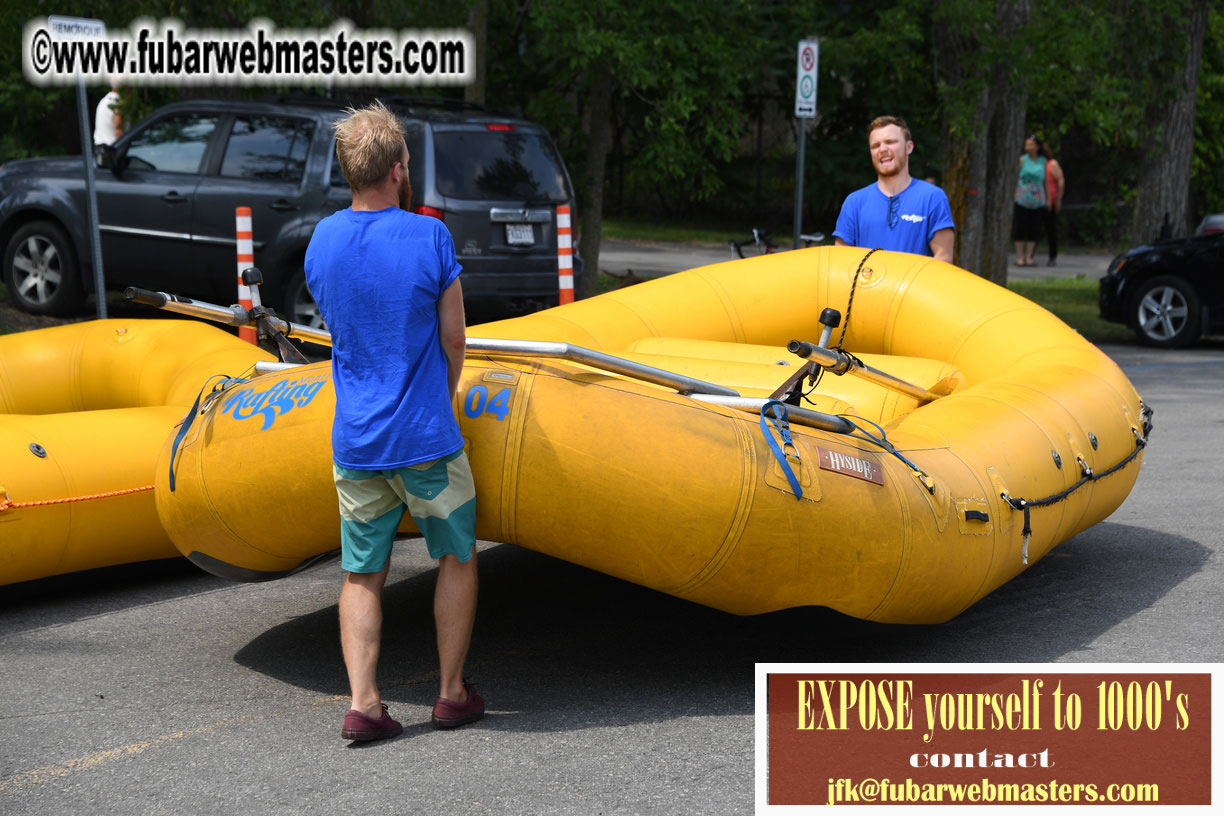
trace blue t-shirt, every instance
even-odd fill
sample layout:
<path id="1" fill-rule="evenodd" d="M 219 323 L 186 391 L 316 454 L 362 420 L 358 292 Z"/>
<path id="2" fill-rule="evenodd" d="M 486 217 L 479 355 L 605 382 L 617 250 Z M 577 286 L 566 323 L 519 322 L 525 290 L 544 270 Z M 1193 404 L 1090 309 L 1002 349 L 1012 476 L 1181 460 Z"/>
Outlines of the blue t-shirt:
<path id="1" fill-rule="evenodd" d="M 334 461 L 342 467 L 360 470 L 384 470 L 429 461 L 453 453 L 464 445 L 451 403 L 445 354 L 440 341 L 437 305 L 441 295 L 460 275 L 451 234 L 440 220 L 392 208 L 376 211 L 341 210 L 317 223 L 305 256 L 305 278 L 333 337 L 332 371 L 337 402 L 332 435 Z"/>
<path id="2" fill-rule="evenodd" d="M 930 242 L 935 233 L 942 229 L 955 228 L 946 194 L 941 188 L 915 178 L 906 189 L 891 198 L 883 193 L 875 183 L 854 192 L 847 197 L 840 212 L 834 234 L 851 246 L 889 250 L 931 256 Z M 891 208 L 893 226 L 889 226 Z"/>

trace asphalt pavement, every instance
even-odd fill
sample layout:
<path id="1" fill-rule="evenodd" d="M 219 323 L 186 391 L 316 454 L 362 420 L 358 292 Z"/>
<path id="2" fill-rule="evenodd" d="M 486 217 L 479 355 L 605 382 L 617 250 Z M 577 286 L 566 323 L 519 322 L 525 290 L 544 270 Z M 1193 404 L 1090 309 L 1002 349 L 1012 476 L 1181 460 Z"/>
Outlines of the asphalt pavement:
<path id="1" fill-rule="evenodd" d="M 350 744 L 338 737 L 348 693 L 339 647 L 336 602 L 342 574 L 335 562 L 265 585 L 228 583 L 175 560 L 0 587 L 0 814 L 30 814 L 741 814 L 752 810 L 754 793 L 754 666 L 755 662 L 858 663 L 1111 663 L 1168 664 L 1217 662 L 1224 651 L 1224 535 L 1214 511 L 1224 479 L 1224 344 L 1211 341 L 1193 350 L 1163 351 L 1131 346 L 1106 347 L 1155 411 L 1155 428 L 1135 489 L 1120 508 L 945 625 L 884 627 L 809 608 L 740 619 L 513 546 L 481 544 L 481 599 L 468 672 L 489 703 L 486 719 L 453 732 L 434 732 L 427 723 L 438 680 L 431 614 L 434 568 L 420 544 L 397 547 L 386 595 L 386 634 L 380 667 L 384 699 L 406 728 L 402 738 L 368 745 Z"/>

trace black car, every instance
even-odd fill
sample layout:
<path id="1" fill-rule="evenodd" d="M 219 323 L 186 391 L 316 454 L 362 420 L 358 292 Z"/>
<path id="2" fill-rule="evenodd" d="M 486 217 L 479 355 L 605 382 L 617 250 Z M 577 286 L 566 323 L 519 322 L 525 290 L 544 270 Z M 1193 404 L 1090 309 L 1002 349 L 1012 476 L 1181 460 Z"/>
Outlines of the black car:
<path id="1" fill-rule="evenodd" d="M 1194 344 L 1203 335 L 1224 329 L 1224 233 L 1210 233 L 1134 248 L 1114 259 L 1100 282 L 1100 314 L 1103 319 L 1129 325 L 1144 343 L 1164 347 L 1184 347 Z"/>
<path id="2" fill-rule="evenodd" d="M 278 98 L 257 102 L 199 100 L 168 105 L 130 130 L 112 148 L 98 148 L 96 182 L 104 272 L 108 287 L 140 286 L 228 304 L 236 301 L 235 208 L 248 205 L 252 212 L 255 259 L 265 278 L 263 300 L 297 322 L 322 325 L 301 271 L 305 250 L 317 221 L 351 202 L 351 193 L 336 160 L 333 126 L 344 104 L 334 100 Z M 386 100 L 404 124 L 416 212 L 442 219 L 451 231 L 462 268 L 465 300 L 471 307 L 495 304 L 510 313 L 558 302 L 556 207 L 575 204 L 568 173 L 546 130 L 534 123 L 453 103 L 397 97 Z M 17 160 L 0 167 L 0 241 L 5 285 L 15 306 L 36 314 L 70 314 L 78 311 L 93 282 L 87 228 L 84 171 L 80 157 Z M 581 259 L 575 258 L 575 275 L 581 272 Z"/>

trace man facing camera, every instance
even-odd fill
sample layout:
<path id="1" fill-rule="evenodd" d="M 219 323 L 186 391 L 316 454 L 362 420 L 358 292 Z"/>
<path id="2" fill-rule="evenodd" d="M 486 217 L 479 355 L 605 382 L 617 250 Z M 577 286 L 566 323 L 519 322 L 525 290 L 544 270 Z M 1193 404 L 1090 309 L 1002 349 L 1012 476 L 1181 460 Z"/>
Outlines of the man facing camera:
<path id="1" fill-rule="evenodd" d="M 947 197 L 940 187 L 911 177 L 908 166 L 908 158 L 914 147 L 908 127 L 899 117 L 881 116 L 871 122 L 868 129 L 869 150 L 877 176 L 877 182 L 852 193 L 845 200 L 834 231 L 835 245 L 882 249 L 930 256 L 949 263 L 953 260 L 954 225 Z"/>

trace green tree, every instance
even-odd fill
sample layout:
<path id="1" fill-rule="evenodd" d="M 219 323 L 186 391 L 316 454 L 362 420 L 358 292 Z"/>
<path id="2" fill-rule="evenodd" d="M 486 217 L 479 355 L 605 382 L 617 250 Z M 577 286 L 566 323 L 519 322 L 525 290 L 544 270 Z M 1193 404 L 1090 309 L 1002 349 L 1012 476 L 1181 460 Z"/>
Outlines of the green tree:
<path id="1" fill-rule="evenodd" d="M 1224 211 L 1224 140 L 1219 137 L 1224 131 L 1224 10 L 1212 7 L 1208 12 L 1208 25 L 1205 37 L 1195 117 L 1194 154 L 1191 175 L 1192 210 L 1199 216 Z"/>
<path id="2" fill-rule="evenodd" d="M 628 168 L 645 183 L 673 189 L 696 200 L 707 200 L 722 189 L 721 167 L 731 159 L 739 142 L 744 117 L 740 109 L 751 50 L 742 37 L 748 23 L 746 4 L 732 0 L 678 0 L 657 6 L 622 0 L 594 4 L 580 0 L 544 0 L 521 8 L 512 25 L 494 27 L 511 33 L 491 49 L 500 49 L 498 64 L 507 64 L 517 57 L 519 63 L 498 85 L 524 102 L 527 114 L 547 124 L 561 140 L 580 192 L 580 247 L 587 273 L 576 284 L 579 296 L 593 294 L 598 265 L 608 157 L 617 141 L 629 152 Z"/>
<path id="3" fill-rule="evenodd" d="M 1160 44 L 1162 48 L 1154 54 L 1154 63 L 1168 68 L 1152 76 L 1149 87 L 1154 91 L 1144 113 L 1147 149 L 1141 153 L 1136 200 L 1131 222 L 1133 237 L 1143 240 L 1162 234 L 1180 236 L 1190 232 L 1190 175 L 1193 158 L 1194 128 L 1198 81 L 1207 22 L 1207 0 L 1174 0 L 1146 7 L 1145 11 L 1155 16 L 1156 25 L 1168 33 Z"/>
<path id="4" fill-rule="evenodd" d="M 943 97 L 945 185 L 957 225 L 957 263 L 1002 285 L 1007 279 L 1007 231 L 1011 218 L 1018 151 L 1015 146 L 1022 142 L 1029 89 L 1020 70 L 1032 53 L 1029 41 L 1031 10 L 1030 0 L 999 0 L 990 4 L 968 0 L 942 0 L 935 15 L 935 38 L 940 88 Z"/>

